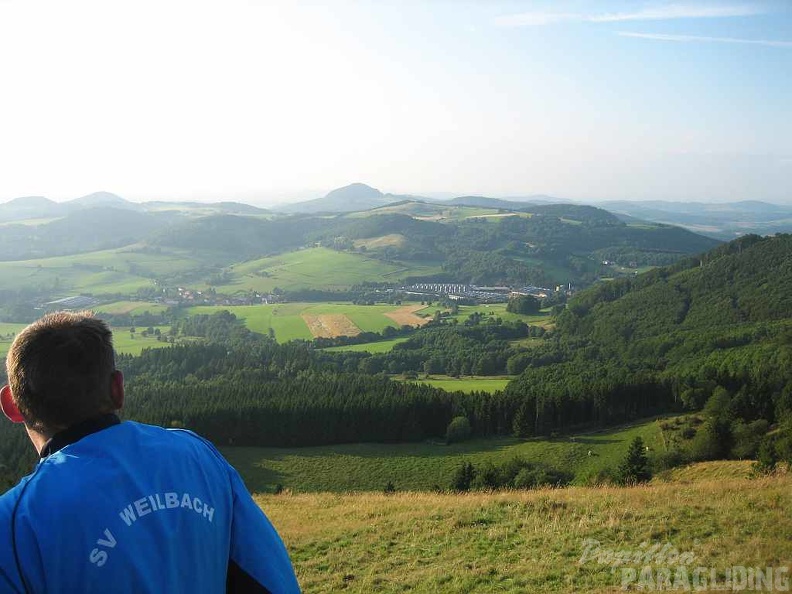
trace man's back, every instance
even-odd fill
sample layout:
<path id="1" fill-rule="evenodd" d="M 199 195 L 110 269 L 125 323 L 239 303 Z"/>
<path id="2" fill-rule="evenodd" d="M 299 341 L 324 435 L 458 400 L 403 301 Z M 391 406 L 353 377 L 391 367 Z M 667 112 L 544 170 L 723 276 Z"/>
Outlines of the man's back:
<path id="1" fill-rule="evenodd" d="M 26 592 L 224 592 L 228 584 L 244 584 L 246 592 L 299 592 L 285 548 L 271 525 L 250 499 L 238 475 L 209 443 L 189 432 L 125 422 L 94 431 L 45 458 L 30 477 L 0 499 L 0 534 L 6 535 L 14 555 L 5 556 L 0 567 L 0 590 Z"/>

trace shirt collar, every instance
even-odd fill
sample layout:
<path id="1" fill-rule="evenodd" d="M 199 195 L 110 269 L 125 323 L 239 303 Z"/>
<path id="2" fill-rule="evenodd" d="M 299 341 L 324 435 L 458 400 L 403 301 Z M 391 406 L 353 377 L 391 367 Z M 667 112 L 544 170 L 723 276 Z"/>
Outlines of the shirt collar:
<path id="1" fill-rule="evenodd" d="M 40 453 L 40 458 L 44 458 L 59 451 L 66 446 L 76 442 L 89 435 L 98 432 L 115 425 L 121 422 L 118 416 L 114 413 L 108 413 L 82 421 L 63 430 L 52 436 L 44 445 Z"/>

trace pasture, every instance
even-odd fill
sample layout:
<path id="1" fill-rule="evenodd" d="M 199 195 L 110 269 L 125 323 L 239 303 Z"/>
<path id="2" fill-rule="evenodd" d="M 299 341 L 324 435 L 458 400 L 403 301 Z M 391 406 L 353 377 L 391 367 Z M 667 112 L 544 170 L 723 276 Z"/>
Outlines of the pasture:
<path id="1" fill-rule="evenodd" d="M 494 304 L 460 305 L 457 314 L 448 316 L 457 319 L 459 323 L 463 323 L 472 313 L 480 313 L 488 318 L 493 318 L 498 317 L 505 321 L 520 321 L 533 326 L 541 326 L 548 328 L 553 325 L 552 318 L 549 312 L 543 311 L 536 315 L 525 315 L 513 313 L 506 311 L 506 303 L 494 303 Z M 433 313 L 437 309 L 443 309 L 435 306 L 428 307 L 423 313 Z"/>
<path id="2" fill-rule="evenodd" d="M 387 315 L 401 310 L 403 306 L 393 305 L 356 305 L 349 303 L 285 303 L 242 306 L 196 306 L 184 310 L 189 315 L 202 313 L 209 314 L 226 309 L 241 319 L 250 330 L 264 334 L 269 334 L 271 329 L 279 343 L 295 339 L 309 340 L 313 338 L 306 319 L 324 316 L 345 316 L 355 327 L 364 332 L 380 332 L 387 327 L 397 328 L 400 324 Z"/>
<path id="3" fill-rule="evenodd" d="M 334 347 L 329 347 L 323 350 L 330 352 L 367 352 L 373 354 L 390 352 L 396 344 L 399 344 L 407 340 L 407 337 L 401 337 L 396 339 L 380 341 L 371 343 L 350 345 Z"/>
<path id="4" fill-rule="evenodd" d="M 154 334 L 142 335 L 148 329 L 144 327 L 135 327 L 135 333 L 130 333 L 130 327 L 112 327 L 114 349 L 119 353 L 128 354 L 138 356 L 145 348 L 163 348 L 169 346 L 169 342 L 160 341 Z M 162 335 L 166 335 L 171 328 L 168 326 L 155 326 L 154 329 L 159 329 Z"/>
<path id="5" fill-rule="evenodd" d="M 26 327 L 26 324 L 16 323 L 0 323 L 0 357 L 4 358 L 16 334 Z"/>
<path id="6" fill-rule="evenodd" d="M 210 260 L 207 254 L 200 255 L 178 250 L 144 250 L 132 245 L 123 248 L 72 255 L 21 261 L 0 262 L 0 286 L 12 286 L 18 289 L 41 289 L 49 291 L 54 296 L 67 296 L 74 293 L 88 293 L 96 295 L 111 294 L 133 294 L 139 289 L 153 286 L 153 279 L 187 274 L 202 270 Z"/>
<path id="7" fill-rule="evenodd" d="M 441 375 L 432 375 L 432 376 L 409 381 L 426 384 L 435 387 L 451 392 L 458 391 L 470 393 L 475 391 L 492 392 L 503 390 L 506 386 L 513 378 L 508 376 L 469 376 L 457 378 Z"/>
<path id="8" fill-rule="evenodd" d="M 630 488 L 573 488 L 466 494 L 398 492 L 389 496 L 381 493 L 345 494 L 336 493 L 260 495 L 255 498 L 274 524 L 288 548 L 302 588 L 307 592 L 454 594 L 461 592 L 497 592 L 508 594 L 531 592 L 619 592 L 624 573 L 604 556 L 584 556 L 587 547 L 601 546 L 601 551 L 637 551 L 655 547 L 694 555 L 689 564 L 662 562 L 656 557 L 629 567 L 639 572 L 648 565 L 656 579 L 658 567 L 672 566 L 671 580 L 680 565 L 687 570 L 691 586 L 695 568 L 705 567 L 707 580 L 714 570 L 722 590 L 727 567 L 788 568 L 775 576 L 788 580 L 792 548 L 792 474 L 750 479 L 737 475 L 728 480 L 706 479 L 687 484 L 668 482 Z M 706 468 L 707 463 L 691 466 L 693 475 Z"/>
<path id="9" fill-rule="evenodd" d="M 131 327 L 112 327 L 114 348 L 117 352 L 127 354 L 138 355 L 146 348 L 162 348 L 170 345 L 166 342 L 158 341 L 156 335 L 143 336 L 142 332 L 148 328 L 137 327 L 134 335 L 129 331 Z M 27 324 L 5 323 L 0 323 L 0 357 L 5 357 L 15 335 L 20 331 L 25 328 Z M 170 328 L 166 326 L 156 326 L 162 334 L 167 334 Z"/>
<path id="10" fill-rule="evenodd" d="M 662 429 L 657 421 L 647 421 L 638 425 L 594 433 L 548 439 L 521 440 L 507 437 L 480 439 L 449 445 L 432 442 L 392 444 L 353 444 L 300 448 L 225 447 L 222 452 L 240 472 L 251 491 L 270 492 L 279 484 L 296 492 L 315 492 L 380 491 L 390 481 L 400 490 L 430 490 L 437 486 L 447 488 L 454 472 L 464 460 L 478 465 L 487 462 L 498 464 L 520 457 L 530 461 L 543 463 L 574 474 L 578 483 L 584 483 L 604 468 L 617 468 L 634 436 L 641 436 L 652 452 L 663 451 Z"/>
<path id="11" fill-rule="evenodd" d="M 343 290 L 366 281 L 375 282 L 394 282 L 406 276 L 416 276 L 432 274 L 439 271 L 439 266 L 420 264 L 403 265 L 380 260 L 363 255 L 341 252 L 325 248 L 309 248 L 288 253 L 249 261 L 233 265 L 228 270 L 231 278 L 230 282 L 215 287 L 219 292 L 232 294 L 236 292 L 252 290 L 265 293 L 272 292 L 276 287 L 286 290 L 306 289 Z"/>

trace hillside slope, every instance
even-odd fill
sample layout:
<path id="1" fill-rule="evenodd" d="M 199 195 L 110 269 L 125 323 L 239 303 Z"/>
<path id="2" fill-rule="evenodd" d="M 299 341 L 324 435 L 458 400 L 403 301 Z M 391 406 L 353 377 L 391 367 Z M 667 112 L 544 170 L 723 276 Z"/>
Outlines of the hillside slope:
<path id="1" fill-rule="evenodd" d="M 632 407 L 657 406 L 665 410 L 682 405 L 696 410 L 716 394 L 721 401 L 718 407 L 730 422 L 777 421 L 792 413 L 792 235 L 763 238 L 750 235 L 702 255 L 639 276 L 598 285 L 576 296 L 557 320 L 557 336 L 522 359 L 523 375 L 509 386 L 508 391 L 525 396 L 526 432 L 541 432 L 588 418 L 612 419 L 628 413 Z"/>
<path id="2" fill-rule="evenodd" d="M 604 550 L 640 550 L 641 544 L 673 546 L 679 553 L 692 552 L 696 561 L 685 567 L 691 575 L 696 567 L 714 568 L 722 581 L 723 571 L 734 566 L 767 568 L 787 565 L 792 555 L 792 520 L 787 511 L 792 505 L 792 477 L 788 475 L 760 480 L 714 480 L 685 485 L 670 483 L 637 488 L 579 488 L 506 493 L 444 494 L 427 493 L 279 495 L 260 496 L 256 498 L 283 538 L 293 560 L 301 587 L 307 592 L 410 592 L 429 594 L 468 592 L 615 592 L 621 587 L 622 572 L 606 563 L 582 559 L 587 538 L 598 541 Z M 662 563 L 647 563 L 652 569 L 654 579 Z"/>

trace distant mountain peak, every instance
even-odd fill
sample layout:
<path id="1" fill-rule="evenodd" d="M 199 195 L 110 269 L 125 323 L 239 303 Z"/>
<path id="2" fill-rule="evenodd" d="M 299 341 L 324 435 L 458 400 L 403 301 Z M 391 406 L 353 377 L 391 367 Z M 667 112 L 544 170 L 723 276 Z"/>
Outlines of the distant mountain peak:
<path id="1" fill-rule="evenodd" d="M 143 210 L 142 206 L 136 203 L 131 202 L 115 194 L 104 191 L 99 191 L 66 202 L 65 204 L 71 208 L 79 208 L 110 207 L 129 210 Z"/>
<path id="2" fill-rule="evenodd" d="M 41 196 L 27 196 L 23 197 L 20 197 L 9 200 L 4 204 L 11 205 L 21 205 L 23 204 L 28 206 L 35 205 L 48 205 L 55 204 L 55 202 L 45 197 Z"/>
<path id="3" fill-rule="evenodd" d="M 23 220 L 29 218 L 46 218 L 62 216 L 65 210 L 62 204 L 57 203 L 45 197 L 39 196 L 27 196 L 15 198 L 7 202 L 0 204 L 0 222 Z"/>
<path id="4" fill-rule="evenodd" d="M 331 191 L 324 197 L 327 198 L 341 196 L 358 199 L 367 198 L 379 198 L 383 196 L 383 193 L 379 190 L 361 182 L 356 182 Z"/>
<path id="5" fill-rule="evenodd" d="M 403 196 L 384 194 L 379 190 L 361 182 L 357 182 L 333 190 L 321 198 L 288 205 L 281 210 L 288 212 L 351 212 L 369 209 L 404 199 Z"/>
<path id="6" fill-rule="evenodd" d="M 77 204 L 85 206 L 92 206 L 128 203 L 128 201 L 115 194 L 104 191 L 99 191 L 68 201 L 72 204 Z"/>

